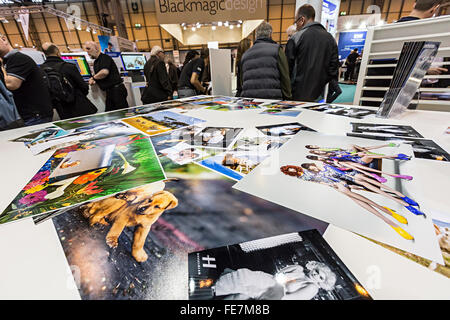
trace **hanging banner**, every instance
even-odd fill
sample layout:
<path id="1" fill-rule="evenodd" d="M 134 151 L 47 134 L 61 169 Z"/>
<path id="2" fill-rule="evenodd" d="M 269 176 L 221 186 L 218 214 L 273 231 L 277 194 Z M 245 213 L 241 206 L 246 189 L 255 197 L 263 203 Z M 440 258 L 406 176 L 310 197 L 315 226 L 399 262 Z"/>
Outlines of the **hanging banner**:
<path id="1" fill-rule="evenodd" d="M 265 19 L 267 15 L 267 5 L 266 0 L 205 0 L 201 1 L 197 0 L 155 0 L 156 13 L 159 24 L 165 24 L 194 23 L 198 22 L 202 23 L 224 21 L 246 20 Z"/>
<path id="2" fill-rule="evenodd" d="M 29 13 L 18 14 L 18 19 L 22 26 L 23 31 L 26 39 L 28 42 L 29 26 Z M 27 12 L 29 11 L 25 10 L 23 10 Z"/>
<path id="3" fill-rule="evenodd" d="M 338 54 L 340 60 L 346 59 L 352 50 L 357 49 L 360 54 L 364 49 L 367 31 L 349 31 L 347 32 L 339 32 L 338 49 Z"/>

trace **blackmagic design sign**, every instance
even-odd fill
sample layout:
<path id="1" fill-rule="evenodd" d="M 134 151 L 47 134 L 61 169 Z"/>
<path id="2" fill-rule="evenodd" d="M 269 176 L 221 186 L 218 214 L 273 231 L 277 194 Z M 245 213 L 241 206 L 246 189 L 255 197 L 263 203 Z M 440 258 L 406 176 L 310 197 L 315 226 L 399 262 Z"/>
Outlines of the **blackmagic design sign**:
<path id="1" fill-rule="evenodd" d="M 181 0 L 156 0 L 155 4 L 158 21 L 160 24 L 181 23 L 209 22 L 222 21 L 258 19 L 265 19 L 266 15 L 266 0 Z"/>

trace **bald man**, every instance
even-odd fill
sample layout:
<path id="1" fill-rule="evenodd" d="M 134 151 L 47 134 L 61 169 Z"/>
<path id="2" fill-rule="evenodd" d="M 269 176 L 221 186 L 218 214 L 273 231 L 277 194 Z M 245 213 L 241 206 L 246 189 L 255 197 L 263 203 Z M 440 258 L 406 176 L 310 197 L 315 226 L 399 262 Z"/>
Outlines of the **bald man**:
<path id="1" fill-rule="evenodd" d="M 101 52 L 99 45 L 94 42 L 90 41 L 85 43 L 84 47 L 86 51 L 92 59 L 95 59 L 94 64 L 94 71 L 95 73 L 89 81 L 89 85 L 97 84 L 101 90 L 106 91 L 105 111 L 110 111 L 119 109 L 128 108 L 127 95 L 128 94 L 116 65 L 111 57 Z"/>
<path id="2" fill-rule="evenodd" d="M 42 45 L 42 49 L 46 57 L 46 61 L 40 67 L 42 71 L 46 73 L 50 70 L 53 72 L 58 72 L 69 82 L 73 89 L 73 101 L 67 102 L 61 102 L 53 96 L 52 101 L 53 106 L 57 111 L 61 119 L 66 119 L 91 114 L 97 112 L 97 108 L 88 100 L 87 96 L 89 92 L 89 85 L 84 81 L 76 64 L 66 62 L 61 58 L 61 54 L 59 49 L 54 43 L 47 42 Z"/>

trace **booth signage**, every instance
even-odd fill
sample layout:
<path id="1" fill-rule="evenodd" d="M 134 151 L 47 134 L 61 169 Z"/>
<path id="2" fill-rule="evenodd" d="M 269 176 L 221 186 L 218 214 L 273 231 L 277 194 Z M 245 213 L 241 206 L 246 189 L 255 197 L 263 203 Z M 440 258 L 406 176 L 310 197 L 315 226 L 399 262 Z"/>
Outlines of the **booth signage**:
<path id="1" fill-rule="evenodd" d="M 265 19 L 267 14 L 266 0 L 178 0 L 155 0 L 157 19 L 160 24 L 183 23 L 191 23 L 202 22 L 200 23 L 223 21 L 258 19 Z"/>

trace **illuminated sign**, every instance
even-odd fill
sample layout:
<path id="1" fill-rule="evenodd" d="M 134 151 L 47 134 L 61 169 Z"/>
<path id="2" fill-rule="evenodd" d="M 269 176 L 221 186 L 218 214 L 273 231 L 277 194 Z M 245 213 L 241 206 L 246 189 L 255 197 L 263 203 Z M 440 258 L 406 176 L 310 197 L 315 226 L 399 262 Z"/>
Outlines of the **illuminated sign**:
<path id="1" fill-rule="evenodd" d="M 267 14 L 266 0 L 178 0 L 156 0 L 155 4 L 158 21 L 161 24 L 165 24 L 185 22 L 185 23 L 206 22 L 212 22 L 234 20 L 261 19 L 265 19 Z"/>

